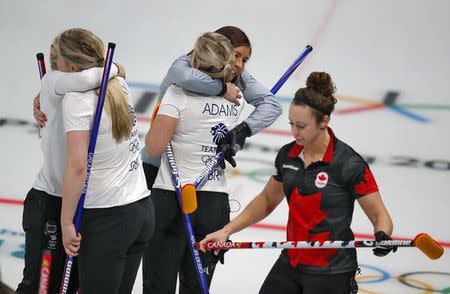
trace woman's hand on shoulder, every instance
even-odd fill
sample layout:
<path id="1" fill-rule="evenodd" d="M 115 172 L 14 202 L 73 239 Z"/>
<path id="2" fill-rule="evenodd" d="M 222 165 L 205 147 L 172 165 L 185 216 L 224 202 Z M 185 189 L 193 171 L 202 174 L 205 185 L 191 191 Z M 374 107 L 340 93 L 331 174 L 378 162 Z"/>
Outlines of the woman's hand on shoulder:
<path id="1" fill-rule="evenodd" d="M 40 106 L 40 94 L 37 94 L 35 98 L 33 100 L 33 115 L 36 121 L 39 128 L 41 128 L 45 127 L 45 123 L 49 120 L 48 119 L 45 113 L 41 111 Z"/>
<path id="2" fill-rule="evenodd" d="M 240 91 L 240 90 L 234 83 L 228 82 L 227 84 L 226 82 L 227 88 L 227 90 L 224 95 L 224 98 L 230 102 L 231 102 L 239 106 L 240 104 L 239 98 L 243 97 Z"/>

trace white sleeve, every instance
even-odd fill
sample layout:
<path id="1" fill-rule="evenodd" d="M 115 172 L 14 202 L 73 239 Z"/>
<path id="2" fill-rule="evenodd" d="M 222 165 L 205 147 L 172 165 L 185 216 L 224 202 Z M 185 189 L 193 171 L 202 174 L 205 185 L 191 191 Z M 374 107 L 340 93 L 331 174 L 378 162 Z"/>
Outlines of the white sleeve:
<path id="1" fill-rule="evenodd" d="M 158 114 L 165 115 L 178 119 L 180 118 L 181 112 L 184 108 L 186 100 L 186 96 L 182 93 L 181 89 L 173 85 L 168 88 L 162 99 L 159 107 Z"/>
<path id="2" fill-rule="evenodd" d="M 91 128 L 91 120 L 93 116 L 94 106 L 94 100 L 91 104 L 90 101 L 78 93 L 69 93 L 64 96 L 62 102 L 62 106 L 64 126 L 65 132 L 73 131 L 90 130 Z"/>
<path id="3" fill-rule="evenodd" d="M 63 95 L 69 92 L 82 92 L 98 88 L 101 84 L 103 72 L 103 67 L 95 67 L 93 68 L 87 69 L 80 72 L 66 73 L 60 74 L 55 82 L 54 87 L 55 94 L 59 95 Z M 109 79 L 118 75 L 118 67 L 114 64 L 112 64 L 110 72 Z"/>
<path id="4" fill-rule="evenodd" d="M 176 108 L 176 106 L 168 104 L 164 104 L 166 105 L 161 105 L 158 111 L 158 114 L 163 115 L 165 115 L 178 119 L 180 118 L 180 113 L 178 108 Z"/>

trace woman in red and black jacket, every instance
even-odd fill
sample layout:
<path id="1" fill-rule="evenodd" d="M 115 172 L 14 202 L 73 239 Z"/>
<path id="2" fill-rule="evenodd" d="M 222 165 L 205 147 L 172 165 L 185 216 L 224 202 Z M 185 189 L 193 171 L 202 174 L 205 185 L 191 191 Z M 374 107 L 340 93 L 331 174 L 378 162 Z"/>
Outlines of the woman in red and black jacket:
<path id="1" fill-rule="evenodd" d="M 212 241 L 226 241 L 230 234 L 237 232 L 261 220 L 270 214 L 286 196 L 289 207 L 289 215 L 287 227 L 287 240 L 297 241 L 354 240 L 354 235 L 350 227 L 356 199 L 373 225 L 376 241 L 389 240 L 393 227 L 392 221 L 382 201 L 375 179 L 365 160 L 348 145 L 338 139 L 328 125 L 336 100 L 333 95 L 336 90 L 329 74 L 324 72 L 312 72 L 307 80 L 307 86 L 298 90 L 291 104 L 289 112 L 289 121 L 294 141 L 282 147 L 277 155 L 273 174 L 263 190 L 247 206 L 243 212 L 222 229 L 207 236 L 200 244 Z M 321 293 L 349 294 L 355 286 L 354 276 L 358 266 L 355 249 L 290 249 L 284 250 L 268 275 L 259 293 Z M 396 249 L 392 247 L 376 247 L 373 254 L 383 256 Z"/>

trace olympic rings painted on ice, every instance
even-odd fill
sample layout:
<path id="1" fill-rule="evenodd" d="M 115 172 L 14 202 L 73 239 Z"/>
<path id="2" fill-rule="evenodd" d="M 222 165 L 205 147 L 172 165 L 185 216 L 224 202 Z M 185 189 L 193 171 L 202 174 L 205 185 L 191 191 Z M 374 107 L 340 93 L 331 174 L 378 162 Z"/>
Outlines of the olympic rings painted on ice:
<path id="1" fill-rule="evenodd" d="M 373 280 L 366 280 L 366 276 L 361 276 L 357 275 L 356 277 L 359 283 L 360 281 L 359 276 L 362 280 L 361 283 L 369 284 L 370 283 L 377 283 L 385 281 L 389 279 L 390 278 L 390 274 L 387 272 L 379 268 L 373 266 L 361 264 L 359 266 L 362 268 L 367 268 L 375 271 L 380 273 L 380 275 L 374 275 L 370 276 L 373 278 L 374 277 L 376 278 Z"/>
<path id="2" fill-rule="evenodd" d="M 445 276 L 450 277 L 450 273 L 442 272 L 424 271 L 410 272 L 404 273 L 398 276 L 392 276 L 386 271 L 380 268 L 373 266 L 362 264 L 358 265 L 362 268 L 366 268 L 374 271 L 379 274 L 363 275 L 357 275 L 356 278 L 360 287 L 359 289 L 361 293 L 374 294 L 381 294 L 381 293 L 368 290 L 361 287 L 363 285 L 368 284 L 379 283 L 384 282 L 390 279 L 396 280 L 407 287 L 425 291 L 421 293 L 450 293 L 450 286 L 443 289 L 436 289 L 431 285 L 429 281 L 425 281 L 416 277 L 413 278 L 412 276 L 426 275 L 427 276 Z"/>
<path id="3" fill-rule="evenodd" d="M 233 212 L 237 212 L 241 209 L 241 205 L 239 201 L 235 199 L 229 199 L 230 211 L 230 212 L 235 213 Z"/>
<path id="4" fill-rule="evenodd" d="M 409 283 L 409 281 L 413 281 L 417 282 L 419 280 L 410 278 L 410 276 L 421 275 L 437 275 L 450 277 L 450 273 L 441 272 L 427 271 L 421 271 L 417 272 L 405 273 L 396 278 L 401 282 L 401 283 L 407 286 L 421 290 L 425 290 L 440 293 L 450 293 L 450 286 L 440 290 L 434 289 L 431 287 L 427 287 L 425 286 L 421 283 L 416 283 L 421 285 L 423 287 L 416 286 Z"/>

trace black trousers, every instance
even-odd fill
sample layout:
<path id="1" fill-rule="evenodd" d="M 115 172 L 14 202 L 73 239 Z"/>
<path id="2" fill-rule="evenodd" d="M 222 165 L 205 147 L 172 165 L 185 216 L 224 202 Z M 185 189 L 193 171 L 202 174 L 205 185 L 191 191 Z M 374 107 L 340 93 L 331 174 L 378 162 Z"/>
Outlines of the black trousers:
<path id="1" fill-rule="evenodd" d="M 188 241 L 175 192 L 158 189 L 153 189 L 151 196 L 155 206 L 155 216 L 156 224 L 155 233 L 144 255 L 143 262 L 143 293 L 175 293 L 177 277 L 179 273 L 179 293 L 201 293 L 200 287 Z M 200 192 L 196 193 L 198 198 L 198 208 L 190 217 L 197 241 L 202 240 L 207 234 L 220 229 L 229 222 L 230 207 L 227 194 L 214 192 Z M 201 259 L 208 285 L 210 284 L 218 259 L 212 251 L 205 254 L 200 252 Z"/>
<path id="2" fill-rule="evenodd" d="M 143 167 L 146 179 L 147 187 L 151 192 L 152 188 L 152 187 L 157 176 L 159 168 L 147 163 L 143 162 Z"/>
<path id="3" fill-rule="evenodd" d="M 290 264 L 279 258 L 274 265 L 265 280 L 260 290 L 259 294 L 276 294 L 280 293 L 287 294 L 342 294 L 357 293 L 357 287 L 355 279 L 354 281 L 355 271 L 338 274 L 308 274 L 302 273 L 292 268 Z"/>
<path id="4" fill-rule="evenodd" d="M 60 197 L 52 196 L 40 190 L 32 189 L 28 192 L 24 204 L 22 224 L 25 235 L 25 266 L 23 272 L 23 278 L 16 291 L 19 293 L 29 294 L 34 294 L 38 292 L 39 286 L 42 255 L 43 250 L 50 249 L 52 256 L 52 260 L 48 294 L 59 293 L 60 285 L 66 256 L 62 242 L 60 220 L 62 199 Z M 75 261 L 71 274 L 68 293 L 75 293 L 78 288 L 78 281 L 77 266 Z"/>
<path id="5" fill-rule="evenodd" d="M 100 294 L 131 293 L 142 255 L 154 231 L 154 206 L 149 196 L 138 201 L 122 206 L 108 208 L 88 209 L 84 210 L 81 228 L 81 245 L 78 259 L 79 265 L 80 293 L 87 294 Z"/>

